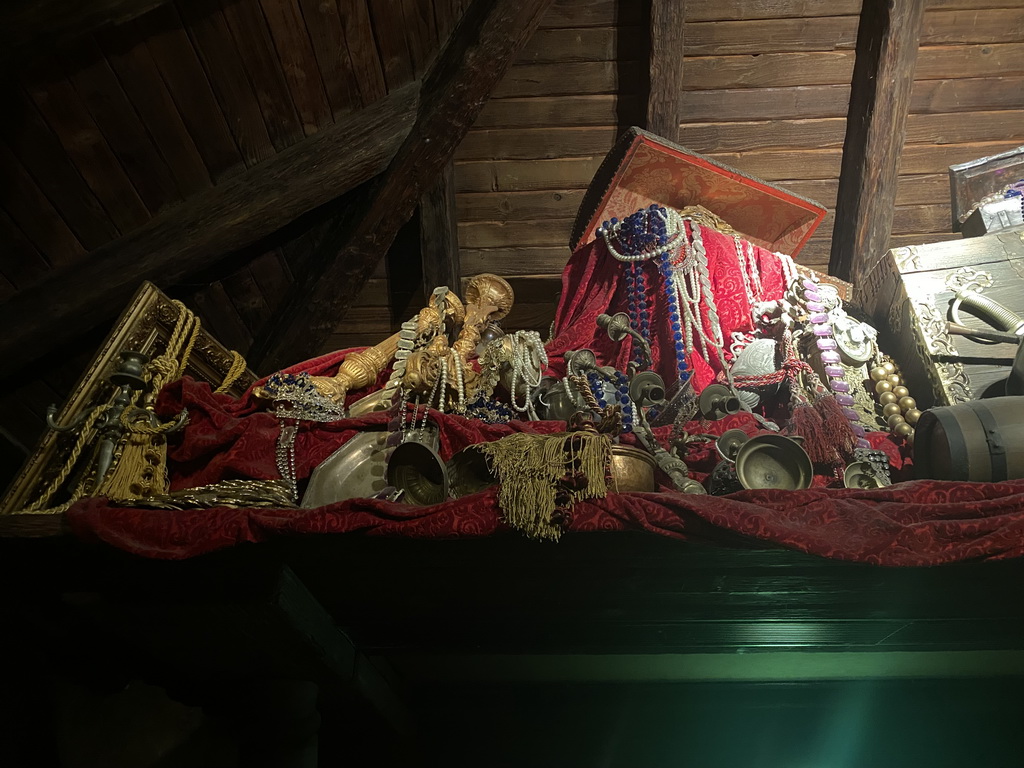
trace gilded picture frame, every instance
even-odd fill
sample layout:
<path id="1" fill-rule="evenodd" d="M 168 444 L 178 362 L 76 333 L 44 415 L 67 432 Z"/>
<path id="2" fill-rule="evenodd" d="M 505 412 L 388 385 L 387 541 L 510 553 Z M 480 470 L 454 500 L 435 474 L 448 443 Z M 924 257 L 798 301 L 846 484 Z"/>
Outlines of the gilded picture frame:
<path id="1" fill-rule="evenodd" d="M 139 352 L 154 357 L 163 353 L 181 315 L 181 308 L 152 283 L 147 281 L 142 284 L 93 357 L 55 418 L 57 424 L 71 424 L 78 416 L 102 404 L 111 402 L 117 390 L 108 380 L 123 351 Z M 46 430 L 0 502 L 0 515 L 11 515 L 31 504 L 67 462 L 74 440 L 74 436 Z M 187 364 L 185 374 L 216 387 L 225 379 L 235 359 L 234 355 L 201 327 Z M 257 379 L 256 375 L 247 367 L 227 389 L 227 394 L 238 398 Z M 59 503 L 61 499 L 59 488 L 52 501 Z"/>

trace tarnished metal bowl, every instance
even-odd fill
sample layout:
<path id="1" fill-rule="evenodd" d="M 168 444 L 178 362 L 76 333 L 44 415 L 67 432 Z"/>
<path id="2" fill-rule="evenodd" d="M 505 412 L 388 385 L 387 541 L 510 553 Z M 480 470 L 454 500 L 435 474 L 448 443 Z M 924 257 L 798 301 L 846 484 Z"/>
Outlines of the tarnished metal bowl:
<path id="1" fill-rule="evenodd" d="M 610 491 L 617 492 L 652 492 L 657 490 L 655 475 L 656 464 L 652 456 L 646 452 L 631 446 L 617 445 L 612 446 Z"/>

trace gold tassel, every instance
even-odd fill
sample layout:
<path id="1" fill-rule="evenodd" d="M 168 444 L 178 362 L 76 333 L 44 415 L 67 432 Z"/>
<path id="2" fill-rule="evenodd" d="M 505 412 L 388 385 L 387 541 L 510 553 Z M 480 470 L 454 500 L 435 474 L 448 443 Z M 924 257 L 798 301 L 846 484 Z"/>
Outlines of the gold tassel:
<path id="1" fill-rule="evenodd" d="M 478 444 L 478 448 L 487 456 L 500 483 L 498 502 L 507 523 L 532 538 L 558 540 L 563 529 L 553 518 L 558 505 L 557 497 L 560 492 L 568 496 L 568 507 L 582 499 L 604 497 L 608 491 L 606 478 L 611 456 L 611 441 L 607 435 L 588 432 L 576 432 L 548 435 L 517 433 L 494 442 Z"/>
<path id="2" fill-rule="evenodd" d="M 167 484 L 166 438 L 161 434 L 152 434 L 140 432 L 129 432 L 119 457 L 101 484 L 97 494 L 121 501 L 131 499 L 146 498 L 167 493 Z"/>

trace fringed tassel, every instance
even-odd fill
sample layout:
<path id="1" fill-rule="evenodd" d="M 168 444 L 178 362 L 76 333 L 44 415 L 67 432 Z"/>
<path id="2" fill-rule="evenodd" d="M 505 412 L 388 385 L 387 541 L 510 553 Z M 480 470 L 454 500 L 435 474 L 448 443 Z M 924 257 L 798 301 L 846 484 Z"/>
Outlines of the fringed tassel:
<path id="1" fill-rule="evenodd" d="M 793 432 L 804 439 L 803 446 L 811 460 L 815 462 L 829 462 L 835 449 L 828 444 L 824 422 L 819 412 L 809 403 L 801 400 L 792 407 L 790 426 Z"/>
<path id="2" fill-rule="evenodd" d="M 857 436 L 854 432 L 851 423 L 844 413 L 842 407 L 833 394 L 823 394 L 815 401 L 814 406 L 822 419 L 825 438 L 833 453 L 833 461 L 841 461 L 845 457 L 851 456 L 856 446 Z"/>
<path id="3" fill-rule="evenodd" d="M 607 492 L 606 476 L 611 456 L 611 442 L 607 435 L 585 432 L 548 435 L 517 433 L 490 443 L 482 443 L 477 446 L 487 457 L 500 483 L 498 502 L 507 523 L 532 538 L 558 540 L 563 528 L 554 518 L 561 498 L 568 498 L 569 506 L 582 499 L 604 497 Z"/>
<path id="4" fill-rule="evenodd" d="M 167 473 L 167 449 L 165 435 L 129 432 L 119 457 L 102 482 L 97 493 L 115 500 L 123 500 L 145 498 L 166 493 L 168 488 Z"/>

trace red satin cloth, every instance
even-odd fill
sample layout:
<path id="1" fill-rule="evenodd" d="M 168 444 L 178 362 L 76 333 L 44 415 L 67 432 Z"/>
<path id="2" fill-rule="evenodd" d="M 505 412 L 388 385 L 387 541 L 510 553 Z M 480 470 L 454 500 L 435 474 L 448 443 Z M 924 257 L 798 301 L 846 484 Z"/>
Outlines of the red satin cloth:
<path id="1" fill-rule="evenodd" d="M 904 482 L 878 491 L 823 488 L 829 479 L 818 475 L 815 488 L 803 491 L 746 491 L 723 497 L 683 495 L 666 489 L 658 493 L 609 494 L 606 498 L 576 504 L 568 528 L 570 532 L 644 530 L 677 538 L 735 542 L 735 534 L 832 558 L 894 566 L 921 566 L 975 559 L 1001 559 L 1024 555 L 1024 481 L 994 483 Z M 162 511 L 110 507 L 104 499 L 85 499 L 66 513 L 74 532 L 149 558 L 180 559 L 278 535 L 347 532 L 424 538 L 486 536 L 505 529 L 494 489 L 425 509 L 360 498 L 313 510 L 230 509 Z M 168 455 L 173 489 L 193 487 L 230 478 L 277 479 L 274 448 L 279 431 L 277 419 L 248 394 L 239 400 L 211 393 L 209 386 L 185 379 L 166 387 L 159 403 L 161 414 L 170 415 L 187 406 L 192 421 L 183 435 L 173 436 Z M 562 300 L 556 314 L 554 339 L 547 347 L 553 373 L 564 373 L 562 355 L 568 350 L 591 348 L 602 362 L 624 371 L 631 354 L 629 339 L 617 348 L 595 324 L 598 314 L 626 311 L 625 266 L 608 256 L 602 244 L 591 244 L 575 252 L 564 271 Z M 733 239 L 705 229 L 704 239 L 723 337 L 728 345 L 731 332 L 750 330 L 750 311 Z M 385 429 L 386 415 L 378 413 L 360 419 L 302 426 L 296 440 L 297 477 L 307 479 L 312 469 L 360 429 Z M 565 429 L 561 422 L 514 422 L 508 425 L 490 425 L 460 417 L 432 415 L 440 427 L 442 459 L 471 444 L 498 439 L 515 431 L 550 433 Z M 670 384 L 676 380 L 675 355 L 662 281 L 653 262 L 645 262 L 655 370 Z M 779 262 L 767 250 L 754 249 L 762 289 L 755 301 L 781 297 L 783 280 Z M 720 365 L 715 355 L 695 354 L 690 360 L 697 392 L 714 378 Z M 717 461 L 710 443 L 695 447 L 686 458 L 696 479 L 703 479 Z M 910 476 L 896 443 L 885 434 L 871 433 L 871 443 L 889 454 L 898 480 Z M 689 431 L 717 434 L 734 426 L 756 431 L 752 417 L 739 414 L 712 424 L 693 425 Z M 317 375 L 333 374 L 345 353 L 339 352 L 291 368 Z M 706 330 L 711 331 L 706 305 L 700 315 Z"/>

